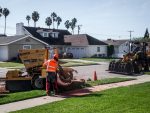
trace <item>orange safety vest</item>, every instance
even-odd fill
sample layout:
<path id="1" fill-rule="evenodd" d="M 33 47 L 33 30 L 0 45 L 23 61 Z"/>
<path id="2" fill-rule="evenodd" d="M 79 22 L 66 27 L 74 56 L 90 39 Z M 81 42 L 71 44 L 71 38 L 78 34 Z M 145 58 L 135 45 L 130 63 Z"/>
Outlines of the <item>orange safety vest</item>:
<path id="1" fill-rule="evenodd" d="M 49 72 L 56 72 L 58 65 L 57 61 L 56 61 L 53 59 L 49 60 L 48 60 L 42 65 L 46 65 L 47 66 L 46 71 Z"/>

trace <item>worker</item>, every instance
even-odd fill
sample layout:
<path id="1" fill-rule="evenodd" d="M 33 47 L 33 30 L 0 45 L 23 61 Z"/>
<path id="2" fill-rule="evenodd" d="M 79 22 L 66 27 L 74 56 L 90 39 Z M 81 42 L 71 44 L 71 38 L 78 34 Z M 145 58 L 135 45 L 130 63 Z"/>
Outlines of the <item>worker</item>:
<path id="1" fill-rule="evenodd" d="M 58 91 L 57 84 L 57 76 L 58 62 L 58 55 L 56 54 L 54 54 L 53 59 L 45 60 L 44 64 L 42 65 L 45 66 L 46 66 L 47 75 L 46 80 L 46 92 L 48 96 L 52 95 L 56 95 L 54 94 Z"/>

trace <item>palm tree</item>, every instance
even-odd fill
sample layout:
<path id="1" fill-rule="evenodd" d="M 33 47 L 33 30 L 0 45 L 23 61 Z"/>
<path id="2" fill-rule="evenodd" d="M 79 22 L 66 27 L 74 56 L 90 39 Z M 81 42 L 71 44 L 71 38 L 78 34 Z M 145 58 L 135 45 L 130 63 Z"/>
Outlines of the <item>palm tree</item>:
<path id="1" fill-rule="evenodd" d="M 2 15 L 2 8 L 0 6 L 0 18 Z"/>
<path id="2" fill-rule="evenodd" d="M 64 24 L 65 24 L 65 26 L 67 29 L 68 30 L 70 26 L 70 23 L 68 19 Z"/>
<path id="3" fill-rule="evenodd" d="M 46 25 L 49 26 L 49 30 L 52 23 L 52 19 L 49 17 L 47 17 L 45 21 Z"/>
<path id="4" fill-rule="evenodd" d="M 34 22 L 34 27 L 36 27 L 36 23 L 39 19 L 39 13 L 36 11 L 35 10 L 32 14 L 32 19 Z"/>
<path id="5" fill-rule="evenodd" d="M 31 18 L 28 14 L 26 17 L 26 20 L 28 21 L 28 25 L 29 27 L 29 22 Z"/>
<path id="6" fill-rule="evenodd" d="M 2 15 L 2 8 L 0 6 L 0 18 Z"/>
<path id="7" fill-rule="evenodd" d="M 56 19 L 57 25 L 57 30 L 58 28 L 58 27 L 62 21 L 62 19 L 58 16 Z"/>
<path id="8" fill-rule="evenodd" d="M 144 39 L 148 39 L 149 38 L 149 34 L 148 29 L 147 27 L 144 35 Z"/>
<path id="9" fill-rule="evenodd" d="M 77 19 L 75 18 L 73 18 L 70 24 L 72 31 L 73 35 L 74 33 L 74 28 L 76 27 Z"/>
<path id="10" fill-rule="evenodd" d="M 6 19 L 10 12 L 7 8 L 4 8 L 2 14 L 3 12 L 3 14 L 5 18 L 5 26 L 4 31 L 4 35 L 6 35 Z"/>
<path id="11" fill-rule="evenodd" d="M 51 12 L 51 16 L 53 24 L 53 30 L 54 28 L 54 22 L 56 21 L 57 15 L 54 11 L 52 14 Z"/>

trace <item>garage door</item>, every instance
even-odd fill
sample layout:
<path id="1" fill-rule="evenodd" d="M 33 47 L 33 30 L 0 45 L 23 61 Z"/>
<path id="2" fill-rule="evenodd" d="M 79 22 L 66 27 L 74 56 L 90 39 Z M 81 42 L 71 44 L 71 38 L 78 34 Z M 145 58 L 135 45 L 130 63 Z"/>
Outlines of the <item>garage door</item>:
<path id="1" fill-rule="evenodd" d="M 4 61 L 8 60 L 8 47 L 6 46 L 0 46 L 0 61 Z"/>
<path id="2" fill-rule="evenodd" d="M 85 57 L 85 48 L 70 48 L 70 52 L 73 53 L 74 58 L 80 58 Z"/>

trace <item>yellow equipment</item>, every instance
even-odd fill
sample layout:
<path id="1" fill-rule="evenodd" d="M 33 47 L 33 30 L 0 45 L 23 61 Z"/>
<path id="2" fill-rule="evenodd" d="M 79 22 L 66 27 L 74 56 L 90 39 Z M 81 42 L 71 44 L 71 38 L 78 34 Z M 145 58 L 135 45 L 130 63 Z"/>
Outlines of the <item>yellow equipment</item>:
<path id="1" fill-rule="evenodd" d="M 45 88 L 45 84 L 46 80 L 45 81 L 46 75 L 46 69 L 43 67 L 42 66 L 44 62 L 45 59 L 49 59 L 50 54 L 48 49 L 32 49 L 30 50 L 19 50 L 19 56 L 21 60 L 25 67 L 27 74 L 23 76 L 23 72 L 20 70 L 16 70 L 8 71 L 7 75 L 6 76 L 6 89 L 10 91 L 15 91 L 35 89 L 41 89 Z M 62 68 L 59 64 L 58 79 L 58 85 L 62 86 L 66 86 L 66 83 L 71 83 L 73 79 L 73 73 L 75 70 L 71 68 Z M 54 54 L 58 54 L 58 49 L 54 49 L 53 51 Z"/>

